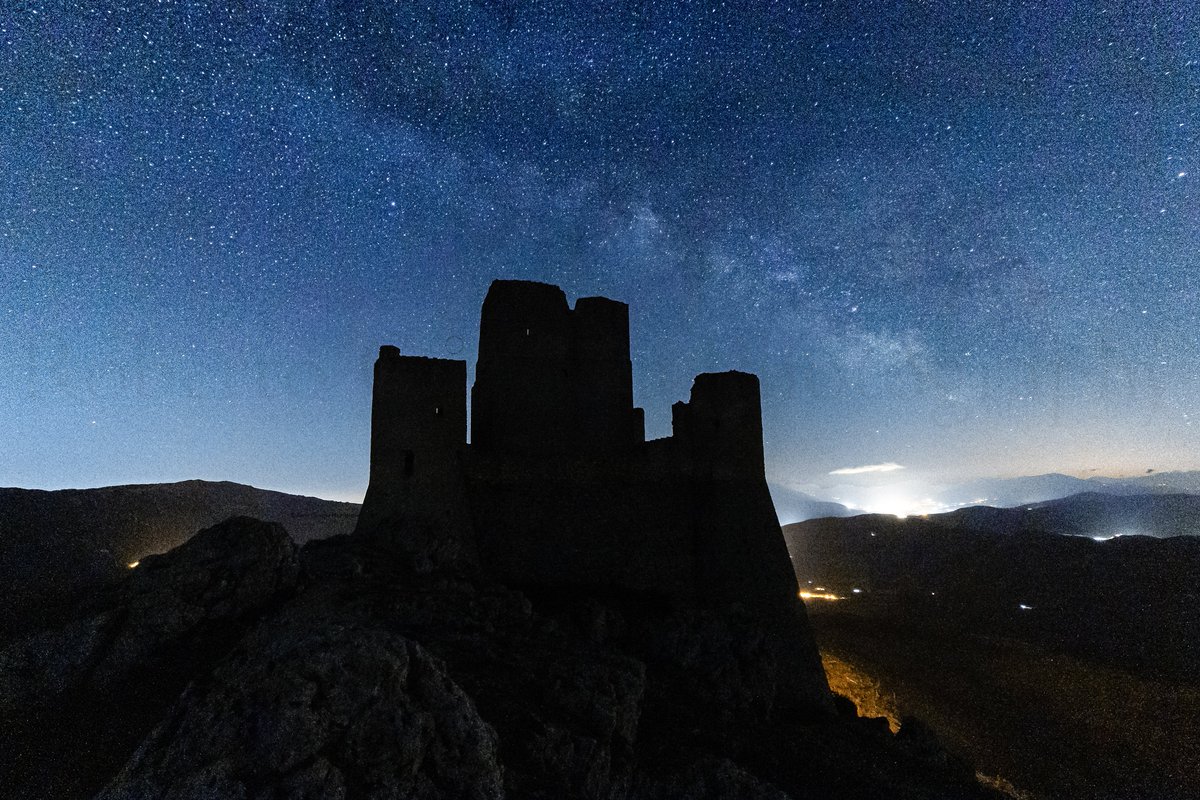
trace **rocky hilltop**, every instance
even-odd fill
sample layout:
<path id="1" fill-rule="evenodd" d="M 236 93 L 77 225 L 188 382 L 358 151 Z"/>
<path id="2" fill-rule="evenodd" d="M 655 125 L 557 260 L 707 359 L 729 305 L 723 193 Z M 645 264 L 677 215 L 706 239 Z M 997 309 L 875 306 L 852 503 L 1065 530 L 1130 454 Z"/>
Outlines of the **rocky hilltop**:
<path id="1" fill-rule="evenodd" d="M 744 607 L 709 608 L 589 593 L 517 591 L 494 582 L 453 572 L 414 573 L 385 537 L 339 536 L 297 548 L 280 525 L 236 517 L 197 535 L 167 555 L 151 556 L 100 595 L 83 600 L 69 624 L 16 641 L 0 652 L 0 779 L 13 797 L 192 798 L 256 797 L 365 798 L 947 798 L 990 797 L 966 766 L 949 758 L 917 723 L 892 736 L 884 722 L 856 718 L 843 702 L 837 711 L 789 703 L 788 647 Z"/>

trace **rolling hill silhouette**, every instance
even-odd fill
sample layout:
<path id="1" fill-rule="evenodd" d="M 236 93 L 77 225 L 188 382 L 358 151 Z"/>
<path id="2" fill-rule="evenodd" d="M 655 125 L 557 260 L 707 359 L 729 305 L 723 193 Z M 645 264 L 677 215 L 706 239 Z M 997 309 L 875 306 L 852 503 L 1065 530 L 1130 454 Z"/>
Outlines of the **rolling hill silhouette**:
<path id="1" fill-rule="evenodd" d="M 151 554 L 168 551 L 190 538 L 196 531 L 238 514 L 283 524 L 297 544 L 353 530 L 359 505 L 287 494 L 229 482 L 191 480 L 174 483 L 129 485 L 89 489 L 48 491 L 0 487 L 0 583 L 8 588 L 10 602 L 0 612 L 0 639 L 50 619 L 62 603 L 74 595 L 121 575 L 129 564 Z"/>

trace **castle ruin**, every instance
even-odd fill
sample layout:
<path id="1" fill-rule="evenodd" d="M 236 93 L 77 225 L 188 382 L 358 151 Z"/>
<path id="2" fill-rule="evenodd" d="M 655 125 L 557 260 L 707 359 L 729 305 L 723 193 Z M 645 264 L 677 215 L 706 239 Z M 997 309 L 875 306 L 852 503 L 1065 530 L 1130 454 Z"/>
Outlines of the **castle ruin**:
<path id="1" fill-rule="evenodd" d="M 672 406 L 672 436 L 646 442 L 642 410 L 633 405 L 627 304 L 603 298 L 581 298 L 572 310 L 562 289 L 543 283 L 494 280 L 483 303 L 475 382 L 471 390 L 471 443 L 467 445 L 466 362 L 401 355 L 395 347 L 382 346 L 374 371 L 370 480 L 358 527 L 360 532 L 385 531 L 421 570 L 465 566 L 512 586 L 550 590 L 577 589 L 677 600 L 700 605 L 740 604 L 762 608 L 795 609 L 797 585 L 765 480 L 758 378 L 742 372 L 707 373 L 696 377 L 689 400 Z"/>

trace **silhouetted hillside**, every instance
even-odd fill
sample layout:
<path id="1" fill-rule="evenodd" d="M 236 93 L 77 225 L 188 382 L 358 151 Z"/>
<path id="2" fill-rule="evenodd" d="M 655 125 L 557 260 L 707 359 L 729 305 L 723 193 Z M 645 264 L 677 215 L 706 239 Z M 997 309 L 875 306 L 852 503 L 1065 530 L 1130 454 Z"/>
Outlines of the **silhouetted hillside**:
<path id="1" fill-rule="evenodd" d="M 1178 495 L 1121 497 L 1087 494 L 1021 509 L 969 508 L 947 514 L 903 519 L 880 515 L 814 520 L 783 528 L 801 586 L 818 596 L 808 603 L 821 652 L 869 677 L 875 696 L 889 698 L 899 709 L 929 722 L 937 734 L 983 770 L 1047 797 L 1135 798 L 1190 798 L 1200 754 L 1194 734 L 1200 698 L 1200 537 L 1110 536 L 1137 530 L 1161 535 L 1192 530 L 1200 498 Z"/>
<path id="2" fill-rule="evenodd" d="M 1130 478 L 1120 478 L 1098 477 L 1089 478 L 1087 482 L 1100 491 L 1113 494 L 1113 487 L 1119 487 L 1118 493 L 1124 493 L 1132 488 L 1146 493 L 1165 494 L 1174 494 L 1183 493 L 1200 494 L 1200 471 L 1187 471 L 1153 472 Z"/>
<path id="3" fill-rule="evenodd" d="M 1097 488 L 1086 480 L 1058 473 L 1049 473 L 1040 475 L 1009 478 L 983 478 L 952 486 L 935 497 L 947 507 L 984 504 L 995 507 L 1011 507 L 1049 501 Z M 1113 486 L 1113 492 L 1120 491 L 1119 487 Z"/>
<path id="4" fill-rule="evenodd" d="M 879 476 L 864 476 L 840 479 L 840 483 L 812 489 L 813 495 L 800 495 L 799 513 L 789 514 L 787 490 L 777 486 L 772 487 L 783 524 L 826 516 L 842 516 L 860 512 L 805 508 L 808 504 L 830 501 L 860 509 L 888 508 L 893 495 L 921 497 L 924 509 L 950 509 L 984 505 L 996 508 L 1022 507 L 1050 502 L 1083 493 L 1099 492 L 1109 495 L 1143 495 L 1200 494 L 1200 471 L 1147 474 L 1130 478 L 1096 477 L 1085 479 L 1059 473 L 1003 478 L 977 478 L 958 483 L 932 483 L 919 479 L 906 480 L 901 474 L 884 479 Z"/>
<path id="5" fill-rule="evenodd" d="M 1189 494 L 1142 494 L 1119 496 L 1103 493 L 1090 492 L 1034 506 L 1026 511 L 1032 527 L 1054 533 L 1104 538 L 1133 535 L 1158 537 L 1187 536 L 1200 535 L 1200 496 Z"/>
<path id="6" fill-rule="evenodd" d="M 1095 477 L 1084 479 L 1057 473 L 1011 478 L 984 478 L 949 487 L 937 495 L 938 500 L 948 506 L 980 504 L 996 507 L 1011 507 L 1045 503 L 1084 493 L 1102 493 L 1108 495 L 1143 495 L 1200 494 L 1200 472 L 1188 472 L 1157 473 L 1130 478 Z"/>
<path id="7" fill-rule="evenodd" d="M 1134 520 L 1161 532 L 1183 526 L 1200 505 L 1200 498 L 1181 496 L 1117 498 L 1087 494 L 1026 510 L 977 507 L 925 518 L 900 519 L 875 514 L 840 520 L 813 520 L 783 528 L 802 587 L 810 580 L 851 595 L 853 588 L 919 599 L 950 621 L 1062 646 L 1074 652 L 1136 669 L 1200 677 L 1200 543 L 1199 537 L 1181 536 L 1161 539 L 1129 535 L 1100 541 L 1076 533 L 1113 530 Z"/>
<path id="8" fill-rule="evenodd" d="M 1200 496 L 1188 494 L 1121 494 L 1086 492 L 1068 497 L 1014 508 L 968 507 L 945 514 L 926 517 L 933 524 L 966 531 L 1005 533 L 1037 532 L 1102 539 L 1133 535 L 1159 538 L 1200 535 Z"/>
<path id="9" fill-rule="evenodd" d="M 165 552 L 187 540 L 195 531 L 236 515 L 247 515 L 282 524 L 297 543 L 351 531 L 358 516 L 359 505 L 285 494 L 233 483 L 192 480 L 177 483 L 133 485 L 58 491 L 0 488 L 0 584 L 8 587 L 8 601 L 0 614 L 0 638 L 27 627 L 31 610 L 51 616 L 61 600 L 122 573 L 128 564 L 150 554 Z"/>
<path id="10" fill-rule="evenodd" d="M 1159 538 L 1200 535 L 1200 495 L 1186 494 L 1125 493 L 1117 494 L 1090 491 L 1048 501 L 1023 504 L 1017 507 L 996 507 L 989 505 L 972 505 L 949 512 L 909 518 L 922 520 L 931 528 L 984 533 L 1046 533 L 1102 539 L 1133 535 Z M 872 520 L 869 524 L 891 526 L 897 519 L 890 515 L 858 515 Z"/>

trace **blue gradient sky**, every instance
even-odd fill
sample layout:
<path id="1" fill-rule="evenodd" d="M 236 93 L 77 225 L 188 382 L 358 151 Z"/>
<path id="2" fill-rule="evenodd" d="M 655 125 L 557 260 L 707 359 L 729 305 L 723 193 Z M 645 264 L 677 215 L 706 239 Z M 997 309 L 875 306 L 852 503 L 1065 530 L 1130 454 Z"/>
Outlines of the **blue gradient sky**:
<path id="1" fill-rule="evenodd" d="M 894 461 L 927 480 L 1051 471 L 1123 473 L 1200 468 L 1200 14 L 1191 3 L 735 3 L 568 3 L 458 2 L 89 4 L 27 1 L 0 8 L 0 484 L 51 488 L 203 477 L 336 497 L 358 498 L 366 485 L 371 364 L 378 345 L 474 362 L 479 305 L 492 277 L 529 278 L 561 284 L 572 298 L 597 293 L 630 302 L 636 395 L 651 435 L 669 434 L 669 408 L 699 371 L 739 368 L 762 376 L 769 476 L 809 487 L 837 468 Z"/>

